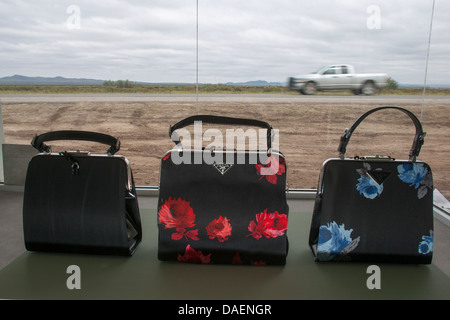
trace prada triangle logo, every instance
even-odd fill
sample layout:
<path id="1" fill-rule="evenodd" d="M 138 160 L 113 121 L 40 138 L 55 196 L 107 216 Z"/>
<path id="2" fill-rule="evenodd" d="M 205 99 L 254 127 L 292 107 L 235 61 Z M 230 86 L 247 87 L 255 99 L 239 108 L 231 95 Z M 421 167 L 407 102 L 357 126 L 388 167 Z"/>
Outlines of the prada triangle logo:
<path id="1" fill-rule="evenodd" d="M 222 164 L 216 163 L 214 163 L 213 166 L 223 175 L 233 166 L 232 164 L 220 163 Z"/>
<path id="2" fill-rule="evenodd" d="M 384 181 L 389 177 L 392 172 L 388 171 L 374 170 L 370 170 L 372 171 L 366 171 L 369 176 L 379 185 L 383 184 Z"/>

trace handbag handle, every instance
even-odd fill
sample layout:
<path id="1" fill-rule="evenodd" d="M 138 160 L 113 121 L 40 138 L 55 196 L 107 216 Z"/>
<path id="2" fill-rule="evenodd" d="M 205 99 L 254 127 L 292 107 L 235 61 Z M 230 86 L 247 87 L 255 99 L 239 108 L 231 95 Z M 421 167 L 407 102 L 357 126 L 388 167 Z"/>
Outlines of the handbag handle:
<path id="1" fill-rule="evenodd" d="M 120 147 L 120 142 L 119 138 L 115 138 L 109 135 L 100 133 L 85 131 L 64 130 L 60 131 L 56 131 L 45 133 L 40 135 L 36 135 L 30 144 L 40 152 L 51 152 L 51 147 L 46 145 L 44 142 L 48 141 L 61 140 L 75 140 L 90 141 L 105 144 L 110 146 L 107 153 L 112 155 L 119 151 Z"/>
<path id="2" fill-rule="evenodd" d="M 355 121 L 351 127 L 346 129 L 341 137 L 340 142 L 338 149 L 339 155 L 341 159 L 344 159 L 347 145 L 351 136 L 358 125 L 369 115 L 377 111 L 387 109 L 395 109 L 403 112 L 409 116 L 413 122 L 416 128 L 416 132 L 411 149 L 409 153 L 409 159 L 414 162 L 419 155 L 422 146 L 424 142 L 424 138 L 426 134 L 423 130 L 421 123 L 417 117 L 411 112 L 406 109 L 400 107 L 394 106 L 381 106 L 368 111 Z"/>
<path id="3" fill-rule="evenodd" d="M 178 147 L 180 144 L 180 139 L 175 131 L 182 128 L 193 124 L 197 121 L 200 121 L 211 124 L 240 125 L 261 127 L 259 128 L 267 129 L 267 143 L 268 153 L 271 153 L 273 135 L 272 135 L 273 127 L 269 123 L 262 121 L 253 119 L 239 118 L 209 115 L 193 115 L 195 116 L 188 117 L 169 127 L 169 136 L 175 143 Z"/>

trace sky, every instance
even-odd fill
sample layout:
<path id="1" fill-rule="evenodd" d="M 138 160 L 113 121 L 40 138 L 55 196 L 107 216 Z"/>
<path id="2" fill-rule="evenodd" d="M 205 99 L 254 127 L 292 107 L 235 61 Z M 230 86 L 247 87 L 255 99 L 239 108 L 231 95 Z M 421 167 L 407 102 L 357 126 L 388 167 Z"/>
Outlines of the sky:
<path id="1" fill-rule="evenodd" d="M 219 83 L 264 80 L 271 82 L 285 82 L 288 77 L 311 72 L 330 64 L 352 64 L 359 73 L 385 72 L 401 84 L 424 84 L 433 0 L 318 0 L 314 1 L 294 0 L 198 0 L 198 82 L 203 83 Z M 96 79 L 105 80 L 125 80 L 149 82 L 196 82 L 197 50 L 197 0 L 122 0 L 98 1 L 72 0 L 10 0 L 0 2 L 0 77 L 15 75 Z M 450 0 L 435 0 L 435 5 L 427 77 L 427 84 L 450 84 Z"/>

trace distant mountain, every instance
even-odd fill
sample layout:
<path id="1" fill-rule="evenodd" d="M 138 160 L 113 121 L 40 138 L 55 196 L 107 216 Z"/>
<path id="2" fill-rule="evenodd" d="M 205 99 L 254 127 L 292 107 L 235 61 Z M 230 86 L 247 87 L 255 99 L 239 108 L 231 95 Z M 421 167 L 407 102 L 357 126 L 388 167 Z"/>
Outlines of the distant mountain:
<path id="1" fill-rule="evenodd" d="M 88 79 L 80 78 L 74 78 L 52 77 L 31 77 L 19 75 L 14 75 L 12 76 L 0 78 L 0 84 L 7 85 L 103 85 L 103 80 Z"/>
<path id="2" fill-rule="evenodd" d="M 233 85 L 252 86 L 286 86 L 286 83 L 280 82 L 268 82 L 264 80 L 255 80 L 257 81 L 238 82 L 228 82 L 224 84 L 229 85 Z"/>

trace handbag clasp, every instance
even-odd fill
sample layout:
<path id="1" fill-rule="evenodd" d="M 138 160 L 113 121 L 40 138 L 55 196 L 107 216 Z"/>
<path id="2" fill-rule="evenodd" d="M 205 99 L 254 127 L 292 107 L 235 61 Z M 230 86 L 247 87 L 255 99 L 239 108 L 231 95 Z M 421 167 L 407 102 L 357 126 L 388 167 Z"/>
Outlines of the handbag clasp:
<path id="1" fill-rule="evenodd" d="M 369 161 L 387 161 L 385 160 L 395 161 L 395 158 L 390 157 L 392 156 L 387 156 L 378 155 L 374 156 L 367 156 L 361 157 L 355 156 L 355 159 L 357 159 Z"/>

